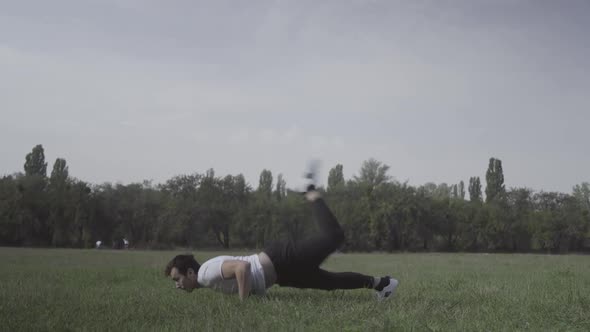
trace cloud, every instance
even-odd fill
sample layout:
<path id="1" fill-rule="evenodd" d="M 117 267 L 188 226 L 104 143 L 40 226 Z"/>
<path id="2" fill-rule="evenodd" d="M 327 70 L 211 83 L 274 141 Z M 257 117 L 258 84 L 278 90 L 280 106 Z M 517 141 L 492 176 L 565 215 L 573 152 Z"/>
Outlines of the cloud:
<path id="1" fill-rule="evenodd" d="M 69 1 L 57 1 L 30 9 L 16 2 L 0 13 L 0 113 L 0 137 L 7 160 L 16 160 L 5 168 L 21 168 L 22 153 L 41 140 L 53 151 L 68 152 L 83 178 L 165 178 L 179 172 L 215 168 L 230 173 L 243 172 L 254 182 L 263 166 L 296 178 L 310 154 L 324 159 L 327 168 L 341 162 L 351 175 L 366 158 L 374 157 L 392 166 L 392 174 L 418 182 L 478 174 L 485 167 L 489 155 L 507 156 L 513 177 L 533 182 L 571 185 L 572 179 L 590 162 L 584 153 L 584 124 L 588 122 L 588 52 L 586 16 L 573 5 L 538 4 L 527 1 L 478 2 L 458 1 L 449 6 L 435 1 L 406 2 L 376 1 L 332 2 L 275 1 L 240 4 L 224 2 L 186 2 L 174 7 L 158 2 L 108 0 L 82 5 Z M 548 170 L 566 162 L 574 168 L 558 180 L 534 165 L 542 159 Z M 142 167 L 129 167 L 134 159 Z"/>
<path id="2" fill-rule="evenodd" d="M 256 142 L 258 144 L 277 146 L 290 146 L 297 143 L 306 136 L 304 132 L 296 125 L 293 125 L 285 129 L 265 128 L 257 129 Z"/>
<path id="3" fill-rule="evenodd" d="M 240 129 L 230 130 L 227 141 L 230 145 L 247 145 L 251 144 L 250 140 L 250 136 L 251 136 L 250 132 L 251 131 L 246 128 L 238 128 Z"/>

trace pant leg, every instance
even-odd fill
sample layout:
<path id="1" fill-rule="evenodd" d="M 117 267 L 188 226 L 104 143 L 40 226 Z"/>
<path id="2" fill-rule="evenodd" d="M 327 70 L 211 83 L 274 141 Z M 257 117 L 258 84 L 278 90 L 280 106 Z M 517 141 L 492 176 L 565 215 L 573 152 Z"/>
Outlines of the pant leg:
<path id="1" fill-rule="evenodd" d="M 374 279 L 373 277 L 353 272 L 331 272 L 318 268 L 314 269 L 297 271 L 295 276 L 289 280 L 289 282 L 280 286 L 285 286 L 299 288 L 305 288 L 326 290 L 349 289 L 373 288 Z"/>
<path id="2" fill-rule="evenodd" d="M 341 227 L 336 218 L 328 207 L 323 199 L 319 198 L 312 202 L 312 210 L 321 232 L 328 235 L 332 238 L 339 242 L 343 242 L 344 238 L 344 233 Z"/>
<path id="3" fill-rule="evenodd" d="M 288 283 L 293 279 L 301 279 L 298 277 L 299 271 L 315 271 L 324 260 L 332 253 L 341 246 L 344 241 L 344 233 L 337 220 L 322 199 L 316 199 L 312 204 L 313 213 L 320 230 L 320 232 L 312 236 L 302 240 L 292 242 L 288 241 L 281 242 L 277 241 L 273 242 L 263 250 L 270 258 L 275 268 L 277 275 L 277 282 L 280 284 Z"/>
<path id="4" fill-rule="evenodd" d="M 319 233 L 305 239 L 292 243 L 291 254 L 290 260 L 295 266 L 309 268 L 318 267 L 326 258 L 340 247 L 343 243 L 345 238 L 343 230 L 335 217 L 321 198 L 312 202 L 312 207 L 313 213 L 320 230 Z"/>

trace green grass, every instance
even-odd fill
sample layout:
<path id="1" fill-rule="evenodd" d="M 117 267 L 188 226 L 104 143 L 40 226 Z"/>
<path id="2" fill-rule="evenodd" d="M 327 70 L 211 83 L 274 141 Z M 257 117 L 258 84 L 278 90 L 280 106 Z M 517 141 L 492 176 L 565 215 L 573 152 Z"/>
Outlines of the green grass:
<path id="1" fill-rule="evenodd" d="M 501 255 L 469 254 L 336 254 L 324 264 L 327 269 L 338 271 L 354 271 L 374 275 L 392 274 L 401 281 L 396 297 L 385 303 L 376 303 L 372 290 L 363 290 L 330 292 L 272 287 L 265 298 L 252 297 L 243 303 L 235 296 L 224 295 L 208 290 L 198 290 L 189 294 L 174 290 L 172 282 L 163 277 L 163 266 L 177 251 L 121 251 L 25 249 L 0 248 L 0 331 L 27 331 L 31 330 L 60 331 L 74 330 L 161 331 L 183 330 L 188 331 L 440 331 L 590 331 L 590 256 Z M 219 253 L 196 252 L 197 259 L 203 260 Z"/>

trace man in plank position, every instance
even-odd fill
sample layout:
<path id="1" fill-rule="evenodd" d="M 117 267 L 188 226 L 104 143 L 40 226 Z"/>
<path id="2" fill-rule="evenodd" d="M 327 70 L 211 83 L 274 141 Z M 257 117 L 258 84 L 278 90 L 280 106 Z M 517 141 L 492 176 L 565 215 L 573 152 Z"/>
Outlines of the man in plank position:
<path id="1" fill-rule="evenodd" d="M 312 237 L 299 241 L 273 242 L 260 253 L 248 256 L 217 256 L 200 265 L 192 255 L 177 255 L 166 265 L 165 274 L 175 282 L 176 288 L 190 292 L 197 288 L 209 288 L 226 293 L 238 293 L 241 300 L 252 294 L 265 295 L 267 289 L 276 283 L 280 286 L 328 290 L 365 288 L 374 289 L 378 300 L 387 299 L 393 295 L 398 284 L 397 280 L 388 276 L 384 277 L 374 277 L 352 272 L 330 272 L 320 268 L 321 263 L 332 253 L 342 245 L 345 237 L 342 229 L 335 217 L 326 205 L 319 192 L 315 190 L 314 175 L 311 171 L 306 177 L 307 181 L 304 196 L 311 204 L 320 232 Z"/>

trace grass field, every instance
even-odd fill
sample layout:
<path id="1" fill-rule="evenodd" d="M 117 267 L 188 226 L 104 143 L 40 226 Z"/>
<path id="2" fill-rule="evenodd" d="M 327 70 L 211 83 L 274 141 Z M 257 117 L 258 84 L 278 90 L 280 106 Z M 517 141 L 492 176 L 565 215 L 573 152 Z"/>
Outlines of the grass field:
<path id="1" fill-rule="evenodd" d="M 177 251 L 116 251 L 0 248 L 0 331 L 43 330 L 47 331 L 88 330 L 146 331 L 395 331 L 514 331 L 520 330 L 541 331 L 590 331 L 590 256 L 497 255 L 475 254 L 341 254 L 332 256 L 324 266 L 328 269 L 338 271 L 351 270 L 373 275 L 391 274 L 401 280 L 396 297 L 384 303 L 376 303 L 373 291 L 363 290 L 330 292 L 272 287 L 265 298 L 251 298 L 241 303 L 236 296 L 222 295 L 209 290 L 198 290 L 189 294 L 173 289 L 173 283 L 163 277 L 163 266 Z M 201 261 L 218 253 L 208 252 L 194 252 Z"/>

